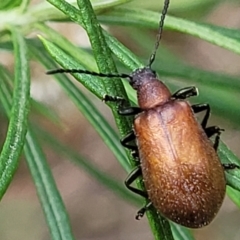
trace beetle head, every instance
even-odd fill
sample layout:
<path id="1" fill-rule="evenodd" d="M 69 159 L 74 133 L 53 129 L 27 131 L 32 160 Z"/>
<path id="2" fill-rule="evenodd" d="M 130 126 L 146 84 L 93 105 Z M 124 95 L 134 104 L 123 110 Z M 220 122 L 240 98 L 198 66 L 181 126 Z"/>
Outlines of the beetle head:
<path id="1" fill-rule="evenodd" d="M 143 67 L 145 68 L 136 69 L 130 76 L 129 84 L 134 88 L 132 89 L 138 90 L 140 86 L 141 86 L 154 79 L 156 79 L 156 74 L 152 69 L 148 67 Z"/>

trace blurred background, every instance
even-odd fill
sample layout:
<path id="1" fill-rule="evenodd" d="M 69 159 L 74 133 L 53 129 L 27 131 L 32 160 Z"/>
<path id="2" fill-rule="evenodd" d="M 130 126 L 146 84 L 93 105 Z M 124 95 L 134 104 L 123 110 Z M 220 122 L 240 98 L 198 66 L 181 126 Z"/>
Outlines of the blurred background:
<path id="1" fill-rule="evenodd" d="M 59 190 L 61 194 L 69 214 L 73 231 L 77 240 L 135 240 L 139 239 L 149 240 L 154 239 L 152 235 L 145 217 L 140 221 L 135 221 L 135 215 L 138 209 L 122 199 L 101 185 L 85 172 L 64 158 L 59 158 L 51 149 L 46 147 L 45 151 Z M 38 115 L 31 114 L 31 118 L 35 120 L 37 124 L 41 124 L 65 143 L 72 147 L 101 169 L 121 182 L 123 182 L 127 175 L 92 127 L 64 93 L 55 81 L 50 77 L 45 75 L 46 70 L 33 61 L 31 65 L 32 86 L 31 93 L 33 98 L 47 105 L 58 114 L 61 121 L 61 127 L 57 126 Z M 32 180 L 24 159 L 22 159 L 18 170 L 10 187 L 2 200 L 0 207 L 0 240 L 15 240 L 24 239 L 45 240 L 50 239 L 48 231 Z M 165 31 L 162 44 L 173 56 L 189 65 L 202 69 L 236 76 L 240 76 L 240 56 L 192 37 L 186 35 Z M 199 0 L 195 1 L 187 0 L 172 0 L 170 5 L 169 14 L 191 20 L 209 23 L 230 28 L 240 29 L 240 1 L 222 0 Z M 236 206 L 226 196 L 224 204 L 213 223 L 203 229 L 195 230 L 194 235 L 197 240 L 211 239 L 216 240 L 240 240 L 240 213 Z M 146 62 L 154 43 L 156 32 L 124 27 L 105 27 L 137 55 Z M 240 156 L 240 137 L 239 126 L 234 125 L 219 116 L 213 115 L 209 123 L 220 126 L 226 130 L 222 135 L 222 139 L 239 158 Z M 51 25 L 76 44 L 86 48 L 90 48 L 87 36 L 81 28 L 73 24 L 55 23 Z M 149 9 L 160 12 L 161 8 L 160 0 L 145 1 L 141 0 L 135 0 L 129 5 Z M 84 92 L 91 98 L 111 124 L 115 127 L 114 121 L 108 108 L 102 102 L 87 91 Z M 1 113 L 0 118 L 0 143 L 3 142 L 8 122 L 6 118 Z M 0 62 L 12 70 L 13 58 L 9 53 L 1 53 Z M 145 36 L 144 43 L 136 44 L 135 40 L 139 37 L 138 33 Z M 165 55 L 158 58 L 164 60 Z M 154 64 L 161 65 L 161 61 Z M 33 4 L 40 2 L 35 0 Z M 79 84 L 79 88 L 85 89 Z"/>

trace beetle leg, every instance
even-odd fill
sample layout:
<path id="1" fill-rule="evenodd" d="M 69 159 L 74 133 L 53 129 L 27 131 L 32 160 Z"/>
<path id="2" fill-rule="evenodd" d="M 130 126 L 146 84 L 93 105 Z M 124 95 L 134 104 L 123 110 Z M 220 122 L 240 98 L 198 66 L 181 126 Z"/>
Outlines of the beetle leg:
<path id="1" fill-rule="evenodd" d="M 198 113 L 206 110 L 206 113 L 203 119 L 201 124 L 205 132 L 208 137 L 209 138 L 215 134 L 217 134 L 216 135 L 214 143 L 214 148 L 217 152 L 218 144 L 219 146 L 220 135 L 223 130 L 224 132 L 224 129 L 220 129 L 220 128 L 216 126 L 206 127 L 210 114 L 210 108 L 209 104 L 205 104 L 207 103 L 203 104 L 199 104 L 193 105 L 191 106 L 194 112 L 194 113 Z"/>
<path id="2" fill-rule="evenodd" d="M 132 153 L 133 158 L 135 158 L 135 160 L 140 161 L 138 160 L 139 156 L 138 147 L 136 145 L 130 144 L 129 143 L 135 140 L 136 137 L 133 130 L 130 132 L 124 137 L 120 140 L 121 144 L 126 148 L 130 150 L 131 150 L 131 155 Z"/>
<path id="3" fill-rule="evenodd" d="M 136 115 L 137 114 L 143 111 L 142 110 L 142 109 L 138 107 L 122 107 L 120 106 L 118 110 L 118 114 L 124 116 Z"/>
<path id="4" fill-rule="evenodd" d="M 215 134 L 217 134 L 216 138 L 217 138 L 218 135 L 218 139 L 216 139 L 215 140 L 216 149 L 217 149 L 219 142 L 220 135 L 223 130 L 224 132 L 224 129 L 221 129 L 217 126 L 210 126 L 212 127 L 208 127 L 204 129 L 206 134 L 208 137 L 209 138 L 213 136 Z"/>
<path id="5" fill-rule="evenodd" d="M 131 107 L 133 106 L 128 107 L 124 107 L 126 104 L 126 100 L 124 98 L 116 96 L 112 96 L 106 95 L 103 97 L 103 101 L 115 102 L 119 104 L 118 110 L 118 114 L 124 116 L 126 116 L 135 115 L 143 111 L 142 110 L 142 109 L 138 107 Z"/>
<path id="6" fill-rule="evenodd" d="M 117 102 L 122 104 L 127 102 L 126 101 L 124 98 L 117 96 L 104 95 L 102 100 L 106 102 Z"/>
<path id="7" fill-rule="evenodd" d="M 141 168 L 142 167 L 138 166 L 131 172 L 125 181 L 125 184 L 128 189 L 137 194 L 145 198 L 147 198 L 147 193 L 139 189 L 132 187 L 131 185 L 142 173 Z M 137 214 L 135 218 L 138 220 L 143 217 L 146 211 L 152 206 L 152 202 L 148 202 L 145 206 L 138 211 Z"/>
<path id="8" fill-rule="evenodd" d="M 137 147 L 136 149 L 131 151 L 131 153 L 136 162 L 140 162 L 139 157 L 139 152 Z"/>
<path id="9" fill-rule="evenodd" d="M 206 134 L 207 134 L 208 138 L 209 138 L 215 134 L 216 134 L 215 141 L 214 139 L 214 144 L 213 146 L 216 151 L 217 151 L 219 145 L 220 135 L 223 130 L 224 132 L 224 129 L 220 129 L 219 127 L 215 126 L 210 126 L 212 127 L 208 127 L 204 129 Z"/>
<path id="10" fill-rule="evenodd" d="M 240 169 L 240 166 L 237 165 L 233 163 L 228 163 L 226 164 L 222 164 L 222 165 L 224 169 L 225 170 L 229 170 Z"/>
<path id="11" fill-rule="evenodd" d="M 205 131 L 208 137 L 210 137 L 215 134 L 217 134 L 215 139 L 214 146 L 213 146 L 216 151 L 217 151 L 217 150 L 219 143 L 221 131 L 223 131 L 223 129 L 220 129 L 220 128 L 216 126 L 211 126 L 213 127 L 209 127 L 205 129 Z M 237 165 L 233 163 L 225 163 L 227 164 L 222 164 L 222 165 L 224 169 L 225 170 L 229 170 L 240 169 L 240 166 Z"/>
<path id="12" fill-rule="evenodd" d="M 216 134 L 216 135 L 213 146 L 215 150 L 216 151 L 217 151 L 219 144 L 221 132 L 225 130 L 223 129 L 218 128 L 220 127 L 214 126 L 210 126 L 212 127 L 208 127 L 204 129 L 206 133 L 209 138 L 215 134 Z"/>
<path id="13" fill-rule="evenodd" d="M 223 131 L 223 129 L 220 129 L 220 128 L 216 126 L 211 126 L 213 127 L 209 127 L 205 129 L 205 131 L 208 137 L 210 137 L 215 134 L 217 134 L 214 142 L 214 146 L 213 146 L 216 151 L 217 151 L 217 150 L 219 143 L 221 131 Z M 233 163 L 225 163 L 227 164 L 222 164 L 222 165 L 224 169 L 225 170 L 229 170 L 240 169 L 240 166 L 237 165 Z"/>
<path id="14" fill-rule="evenodd" d="M 148 202 L 145 206 L 138 211 L 136 217 L 134 217 L 138 220 L 143 217 L 146 211 L 152 206 L 152 202 Z"/>
<path id="15" fill-rule="evenodd" d="M 125 184 L 128 189 L 137 194 L 143 197 L 147 198 L 147 193 L 141 190 L 131 186 L 131 185 L 138 177 L 142 175 L 141 167 L 139 166 L 137 167 L 130 173 L 125 181 Z"/>
<path id="16" fill-rule="evenodd" d="M 223 130 L 217 127 L 214 128 L 218 129 L 218 132 L 216 132 L 216 135 L 213 147 L 215 147 L 213 148 L 217 151 L 219 145 L 221 130 Z M 215 127 L 210 127 L 205 130 L 210 129 Z"/>
<path id="17" fill-rule="evenodd" d="M 135 145 L 131 145 L 128 143 L 132 141 L 136 138 L 133 130 L 130 132 L 124 137 L 120 140 L 121 144 L 126 148 L 130 149 L 131 150 L 135 150 L 133 151 L 137 150 L 137 146 Z"/>
<path id="18" fill-rule="evenodd" d="M 205 103 L 206 104 L 199 104 L 193 105 L 191 106 L 194 112 L 194 113 L 198 113 L 206 110 L 206 113 L 203 119 L 201 124 L 204 129 L 206 128 L 207 124 L 210 114 L 210 108 L 209 104 Z"/>
<path id="19" fill-rule="evenodd" d="M 191 87 L 187 87 L 179 90 L 172 95 L 172 98 L 179 99 L 184 99 L 188 98 L 192 96 L 196 96 L 198 95 L 198 91 L 196 87 L 194 86 L 189 86 Z"/>

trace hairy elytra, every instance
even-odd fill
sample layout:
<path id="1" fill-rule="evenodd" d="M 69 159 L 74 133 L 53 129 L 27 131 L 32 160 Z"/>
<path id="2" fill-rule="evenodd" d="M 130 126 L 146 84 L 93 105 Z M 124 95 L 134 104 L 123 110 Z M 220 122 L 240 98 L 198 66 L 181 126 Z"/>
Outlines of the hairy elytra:
<path id="1" fill-rule="evenodd" d="M 221 164 L 216 151 L 218 146 L 221 129 L 215 126 L 207 127 L 207 122 L 210 115 L 210 108 L 208 104 L 200 104 L 190 105 L 185 99 L 192 96 L 196 96 L 198 92 L 195 87 L 189 87 L 181 89 L 173 94 L 169 90 L 166 85 L 157 78 L 156 73 L 150 68 L 153 62 L 160 42 L 165 18 L 169 4 L 169 0 L 165 0 L 159 25 L 159 29 L 154 50 L 149 59 L 149 63 L 146 67 L 136 70 L 130 74 L 110 74 L 98 73 L 77 69 L 61 69 L 51 70 L 46 73 L 50 74 L 61 73 L 77 73 L 88 74 L 103 77 L 119 77 L 127 79 L 132 87 L 137 91 L 138 107 L 124 107 L 125 100 L 118 96 L 105 96 L 104 101 L 111 101 L 119 103 L 119 114 L 124 116 L 135 115 L 133 126 L 133 130 L 125 137 L 121 141 L 122 145 L 131 150 L 134 156 L 139 163 L 138 167 L 132 171 L 125 182 L 128 189 L 148 199 L 148 203 L 143 208 L 139 210 L 136 218 L 142 217 L 145 212 L 152 204 L 157 210 L 161 214 L 167 218 L 181 225 L 191 228 L 199 228 L 208 225 L 213 219 L 219 210 L 222 204 L 225 195 L 226 185 L 224 170 L 234 169 L 239 167 L 233 164 Z M 143 177 L 146 193 L 130 185 L 140 176 Z M 198 113 L 204 111 L 206 112 L 201 123 L 196 120 L 194 113 Z M 208 139 L 215 135 L 214 144 Z M 131 144 L 134 140 L 136 144 Z"/>

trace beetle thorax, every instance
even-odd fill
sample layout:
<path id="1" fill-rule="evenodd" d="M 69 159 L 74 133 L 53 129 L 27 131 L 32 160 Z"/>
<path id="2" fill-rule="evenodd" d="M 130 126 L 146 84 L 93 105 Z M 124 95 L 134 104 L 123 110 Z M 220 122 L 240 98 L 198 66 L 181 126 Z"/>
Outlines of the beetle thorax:
<path id="1" fill-rule="evenodd" d="M 171 94 L 168 88 L 159 80 L 157 78 L 156 74 L 149 67 L 145 67 L 145 68 L 138 69 L 132 73 L 130 81 L 130 85 L 137 91 L 138 103 L 140 108 L 145 109 L 149 109 L 158 105 L 161 105 L 165 103 L 170 100 L 171 96 Z"/>
<path id="2" fill-rule="evenodd" d="M 138 103 L 141 109 L 148 109 L 152 108 L 156 106 L 162 105 L 170 100 L 171 96 L 171 94 L 167 87 L 160 81 L 156 79 L 152 79 L 152 80 L 142 85 L 138 88 L 137 93 Z"/>

